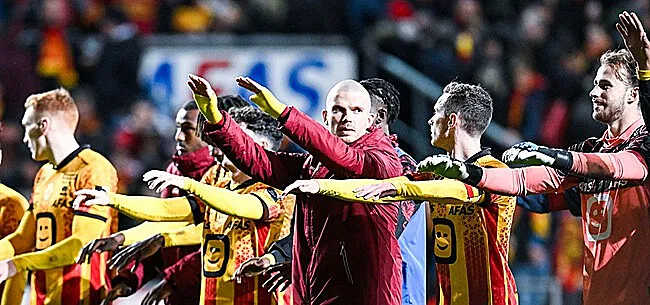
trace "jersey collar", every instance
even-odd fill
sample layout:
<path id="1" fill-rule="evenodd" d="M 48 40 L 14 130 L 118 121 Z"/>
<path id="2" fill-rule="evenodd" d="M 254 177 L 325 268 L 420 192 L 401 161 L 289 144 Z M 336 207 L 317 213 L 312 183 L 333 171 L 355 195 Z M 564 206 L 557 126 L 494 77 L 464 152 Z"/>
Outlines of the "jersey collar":
<path id="1" fill-rule="evenodd" d="M 63 159 L 58 165 L 59 166 L 54 166 L 55 171 L 64 167 L 68 164 L 82 151 L 90 148 L 90 145 L 86 144 L 81 146 L 75 150 Z"/>

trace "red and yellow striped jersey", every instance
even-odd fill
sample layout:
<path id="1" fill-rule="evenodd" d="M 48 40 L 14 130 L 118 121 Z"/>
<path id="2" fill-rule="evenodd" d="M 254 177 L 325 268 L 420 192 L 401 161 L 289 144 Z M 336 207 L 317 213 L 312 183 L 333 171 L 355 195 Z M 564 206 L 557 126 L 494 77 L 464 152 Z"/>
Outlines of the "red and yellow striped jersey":
<path id="1" fill-rule="evenodd" d="M 30 212 L 34 215 L 36 222 L 36 230 L 35 251 L 44 250 L 72 235 L 72 221 L 78 217 L 88 217 L 104 221 L 106 225 L 101 237 L 106 237 L 117 230 L 117 212 L 107 207 L 83 208 L 75 211 L 72 206 L 76 190 L 93 189 L 98 186 L 105 187 L 114 192 L 117 186 L 117 177 L 116 170 L 109 161 L 99 154 L 86 147 L 81 147 L 65 159 L 57 168 L 48 163 L 42 166 L 36 176 L 34 184 Z M 93 255 L 90 264 L 74 264 L 63 267 L 46 270 L 33 271 L 31 285 L 31 305 L 54 304 L 98 304 L 104 296 L 110 282 L 106 269 L 107 253 L 101 255 Z"/>
<path id="2" fill-rule="evenodd" d="M 223 214 L 206 206 L 202 250 L 202 287 L 201 304 L 208 305 L 216 304 L 225 305 L 253 304 L 257 305 L 286 304 L 283 300 L 291 300 L 290 296 L 284 293 L 274 297 L 261 286 L 267 277 L 243 278 L 240 284 L 232 280 L 233 273 L 240 264 L 251 258 L 263 255 L 273 242 L 287 235 L 290 229 L 290 222 L 295 202 L 295 196 L 290 196 L 282 200 L 278 200 L 280 192 L 262 183 L 256 183 L 250 180 L 240 185 L 233 185 L 230 174 L 217 170 L 218 165 L 210 169 L 201 181 L 214 186 L 226 188 L 241 194 L 251 194 L 257 197 L 264 205 L 264 212 L 261 220 L 255 220 Z"/>
<path id="3" fill-rule="evenodd" d="M 434 227 L 435 241 L 433 245 L 440 287 L 439 304 L 475 304 L 479 305 L 517 304 L 516 285 L 507 263 L 510 233 L 516 202 L 516 197 L 492 195 L 487 203 L 479 204 L 466 203 L 462 204 L 450 204 L 430 203 Z M 467 161 L 483 167 L 506 167 L 506 165 L 489 155 L 489 151 L 484 151 Z"/>

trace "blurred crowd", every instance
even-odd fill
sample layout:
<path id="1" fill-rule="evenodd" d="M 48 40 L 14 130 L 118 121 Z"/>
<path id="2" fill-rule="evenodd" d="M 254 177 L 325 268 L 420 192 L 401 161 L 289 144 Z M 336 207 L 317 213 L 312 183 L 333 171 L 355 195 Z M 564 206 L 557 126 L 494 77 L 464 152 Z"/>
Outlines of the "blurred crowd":
<path id="1" fill-rule="evenodd" d="M 591 119 L 591 105 L 588 93 L 592 87 L 598 57 L 606 50 L 623 46 L 614 27 L 618 13 L 624 9 L 637 12 L 647 22 L 648 1 L 638 0 L 518 0 L 336 0 L 320 1 L 298 0 L 0 0 L 0 114 L 3 124 L 0 140 L 4 153 L 0 173 L 0 181 L 28 196 L 39 164 L 29 159 L 29 154 L 22 142 L 23 131 L 20 123 L 25 99 L 29 94 L 62 86 L 71 90 L 81 112 L 78 133 L 79 143 L 87 143 L 110 159 L 118 170 L 121 193 L 149 194 L 140 177 L 146 169 L 165 167 L 174 149 L 174 123 L 171 114 L 162 114 L 145 98 L 136 78 L 142 51 L 141 37 L 159 34 L 229 33 L 238 35 L 265 33 L 341 34 L 348 36 L 358 51 L 365 40 L 374 43 L 380 50 L 396 55 L 441 85 L 454 80 L 482 84 L 492 94 L 495 103 L 494 120 L 515 136 L 554 147 L 566 147 L 588 136 L 599 136 L 605 128 Z M 547 290 L 552 290 L 551 275 L 555 275 L 568 305 L 578 299 L 582 283 L 580 222 L 568 214 L 538 215 L 518 210 L 512 245 L 512 264 L 518 280 L 522 304 L 543 304 L 549 301 Z M 422 106 L 410 103 L 408 92 L 403 92 L 402 110 Z M 402 111 L 401 120 L 409 122 L 409 111 Z M 360 78 L 383 75 L 365 75 Z"/>

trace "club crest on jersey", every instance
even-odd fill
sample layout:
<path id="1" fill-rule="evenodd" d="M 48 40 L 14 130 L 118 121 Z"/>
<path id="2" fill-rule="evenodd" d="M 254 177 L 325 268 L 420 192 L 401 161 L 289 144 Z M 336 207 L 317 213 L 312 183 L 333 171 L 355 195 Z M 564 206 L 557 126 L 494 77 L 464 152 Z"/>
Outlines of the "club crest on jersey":
<path id="1" fill-rule="evenodd" d="M 230 254 L 230 243 L 229 239 L 226 235 L 218 234 L 206 234 L 202 249 L 203 259 L 203 272 L 205 277 L 220 277 L 225 274 Z"/>
<path id="2" fill-rule="evenodd" d="M 586 223 L 585 223 L 587 235 L 589 241 L 595 241 L 607 239 L 611 234 L 611 222 L 613 210 L 613 202 L 609 194 L 601 194 L 603 193 L 592 196 L 586 201 L 585 219 Z"/>
<path id="3" fill-rule="evenodd" d="M 433 218 L 435 240 L 434 243 L 434 253 L 437 263 L 446 264 L 453 264 L 457 258 L 457 248 L 454 224 L 451 220 L 442 218 Z"/>

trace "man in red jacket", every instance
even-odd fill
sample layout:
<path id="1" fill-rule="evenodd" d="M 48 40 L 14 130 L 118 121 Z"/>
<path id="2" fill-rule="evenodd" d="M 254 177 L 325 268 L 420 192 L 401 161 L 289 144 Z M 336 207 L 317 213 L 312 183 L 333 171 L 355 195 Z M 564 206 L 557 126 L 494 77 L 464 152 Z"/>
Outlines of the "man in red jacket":
<path id="1" fill-rule="evenodd" d="M 188 83 L 193 91 L 197 104 L 210 123 L 203 130 L 235 165 L 256 179 L 278 188 L 284 188 L 297 179 L 326 178 L 342 179 L 349 178 L 386 178 L 399 176 L 402 171 L 400 161 L 388 138 L 380 128 L 374 127 L 369 94 L 358 82 L 350 80 L 342 81 L 332 88 L 327 97 L 327 109 L 323 110 L 323 118 L 329 131 L 320 124 L 293 107 L 287 107 L 274 98 L 270 91 L 248 78 L 237 78 L 238 84 L 256 94 L 251 99 L 263 110 L 279 120 L 282 132 L 311 154 L 291 154 L 267 151 L 257 144 L 224 112 L 220 112 L 216 103 L 216 95 L 207 81 L 192 74 Z M 348 203 L 322 196 L 307 195 L 298 198 L 295 212 L 293 268 L 293 292 L 294 304 L 401 304 L 401 255 L 395 234 L 397 215 L 397 205 L 366 205 L 358 203 Z"/>

